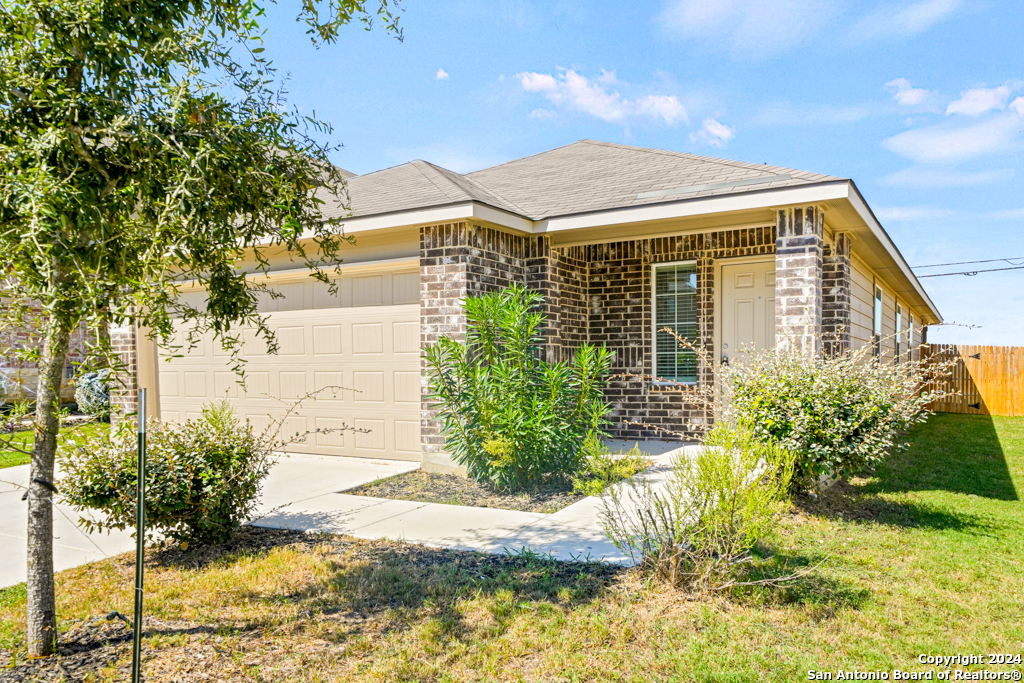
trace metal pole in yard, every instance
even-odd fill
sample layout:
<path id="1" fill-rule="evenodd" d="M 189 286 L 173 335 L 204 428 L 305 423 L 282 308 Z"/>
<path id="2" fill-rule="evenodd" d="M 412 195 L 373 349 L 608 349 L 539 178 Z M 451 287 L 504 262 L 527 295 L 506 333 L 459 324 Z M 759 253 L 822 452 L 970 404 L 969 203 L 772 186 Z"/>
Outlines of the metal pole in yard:
<path id="1" fill-rule="evenodd" d="M 143 605 L 144 532 L 145 528 L 145 511 L 144 507 L 145 487 L 145 446 L 146 424 L 146 389 L 142 388 L 138 393 L 138 452 L 137 477 L 136 557 L 135 590 L 133 634 L 132 683 L 141 683 L 141 636 Z"/>

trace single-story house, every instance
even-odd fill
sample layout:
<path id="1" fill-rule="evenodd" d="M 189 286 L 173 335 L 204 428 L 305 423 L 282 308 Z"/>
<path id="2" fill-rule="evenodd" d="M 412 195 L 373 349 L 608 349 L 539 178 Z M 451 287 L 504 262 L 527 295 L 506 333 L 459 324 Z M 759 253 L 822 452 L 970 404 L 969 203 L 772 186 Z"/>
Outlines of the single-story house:
<path id="1" fill-rule="evenodd" d="M 329 385 L 359 390 L 319 398 L 290 420 L 289 432 L 352 426 L 365 431 L 315 433 L 296 450 L 314 453 L 417 460 L 440 467 L 445 461 L 443 442 L 428 405 L 420 351 L 441 335 L 465 332 L 462 298 L 520 282 L 543 292 L 548 318 L 544 351 L 550 359 L 567 358 L 580 343 L 604 344 L 615 351 L 613 372 L 626 376 L 613 381 L 607 395 L 615 407 L 610 435 L 624 439 L 660 438 L 659 431 L 636 423 L 677 430 L 685 423 L 702 423 L 708 417 L 674 391 L 674 383 L 709 381 L 714 368 L 704 368 L 660 329 L 669 327 L 694 340 L 721 364 L 750 344 L 762 349 L 782 342 L 815 354 L 871 344 L 886 363 L 914 357 L 929 325 L 941 323 L 940 314 L 852 180 L 779 167 L 587 140 L 463 175 L 419 160 L 347 180 L 351 214 L 344 227 L 357 243 L 346 251 L 336 295 L 285 254 L 273 261 L 269 281 L 283 297 L 262 301 L 281 348 L 272 356 L 250 330 L 245 332 L 246 386 L 240 387 L 223 351 L 209 338 L 179 359 L 170 357 L 130 330 L 114 330 L 114 340 L 138 367 L 140 382 L 155 394 L 158 413 L 164 420 L 184 420 L 198 413 L 203 403 L 227 395 L 240 414 L 259 426 L 283 411 L 280 402 Z"/>

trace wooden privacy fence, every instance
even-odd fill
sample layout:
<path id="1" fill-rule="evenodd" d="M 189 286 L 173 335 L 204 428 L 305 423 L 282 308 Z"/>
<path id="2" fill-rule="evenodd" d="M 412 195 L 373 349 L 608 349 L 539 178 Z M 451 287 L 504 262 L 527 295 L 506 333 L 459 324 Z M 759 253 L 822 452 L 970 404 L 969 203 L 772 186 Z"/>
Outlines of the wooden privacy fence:
<path id="1" fill-rule="evenodd" d="M 951 376 L 937 384 L 939 388 L 952 394 L 933 403 L 930 408 L 938 412 L 1008 416 L 1024 416 L 1024 347 L 960 345 L 922 345 L 922 359 L 934 359 L 938 361 L 953 361 Z"/>

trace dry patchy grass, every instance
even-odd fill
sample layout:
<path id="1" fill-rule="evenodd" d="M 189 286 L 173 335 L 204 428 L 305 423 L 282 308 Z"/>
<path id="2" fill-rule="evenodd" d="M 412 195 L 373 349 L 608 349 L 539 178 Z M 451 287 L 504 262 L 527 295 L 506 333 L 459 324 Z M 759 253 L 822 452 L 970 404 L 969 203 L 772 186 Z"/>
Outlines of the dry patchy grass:
<path id="1" fill-rule="evenodd" d="M 777 536 L 763 544 L 751 576 L 773 575 L 829 557 L 818 573 L 780 589 L 750 588 L 699 599 L 645 583 L 629 571 L 603 565 L 550 562 L 537 557 L 496 557 L 393 543 L 248 529 L 226 547 L 151 554 L 147 577 L 146 670 L 150 681 L 652 681 L 790 681 L 805 678 L 808 669 L 918 669 L 916 655 L 1024 651 L 1024 518 L 1016 492 L 1024 489 L 1024 419 L 983 421 L 940 416 L 915 433 L 915 447 L 878 470 L 841 485 L 818 500 L 800 500 Z M 112 609 L 131 611 L 131 556 L 60 573 L 58 589 L 64 652 L 60 659 L 0 670 L 0 679 L 127 680 L 130 654 L 124 628 L 101 620 Z M 8 663 L 21 662 L 24 589 L 0 590 L 0 646 Z"/>

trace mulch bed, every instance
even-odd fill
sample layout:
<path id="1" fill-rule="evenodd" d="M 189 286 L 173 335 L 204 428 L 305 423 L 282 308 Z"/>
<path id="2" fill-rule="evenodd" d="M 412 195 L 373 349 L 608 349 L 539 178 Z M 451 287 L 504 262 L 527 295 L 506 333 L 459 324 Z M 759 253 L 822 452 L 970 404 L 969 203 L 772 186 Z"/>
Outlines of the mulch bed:
<path id="1" fill-rule="evenodd" d="M 371 483 L 343 492 L 347 494 L 389 499 L 501 509 L 540 513 L 553 513 L 583 499 L 585 495 L 573 492 L 571 484 L 550 485 L 523 492 L 511 493 L 497 492 L 470 479 L 450 474 L 429 473 L 418 470 Z"/>

